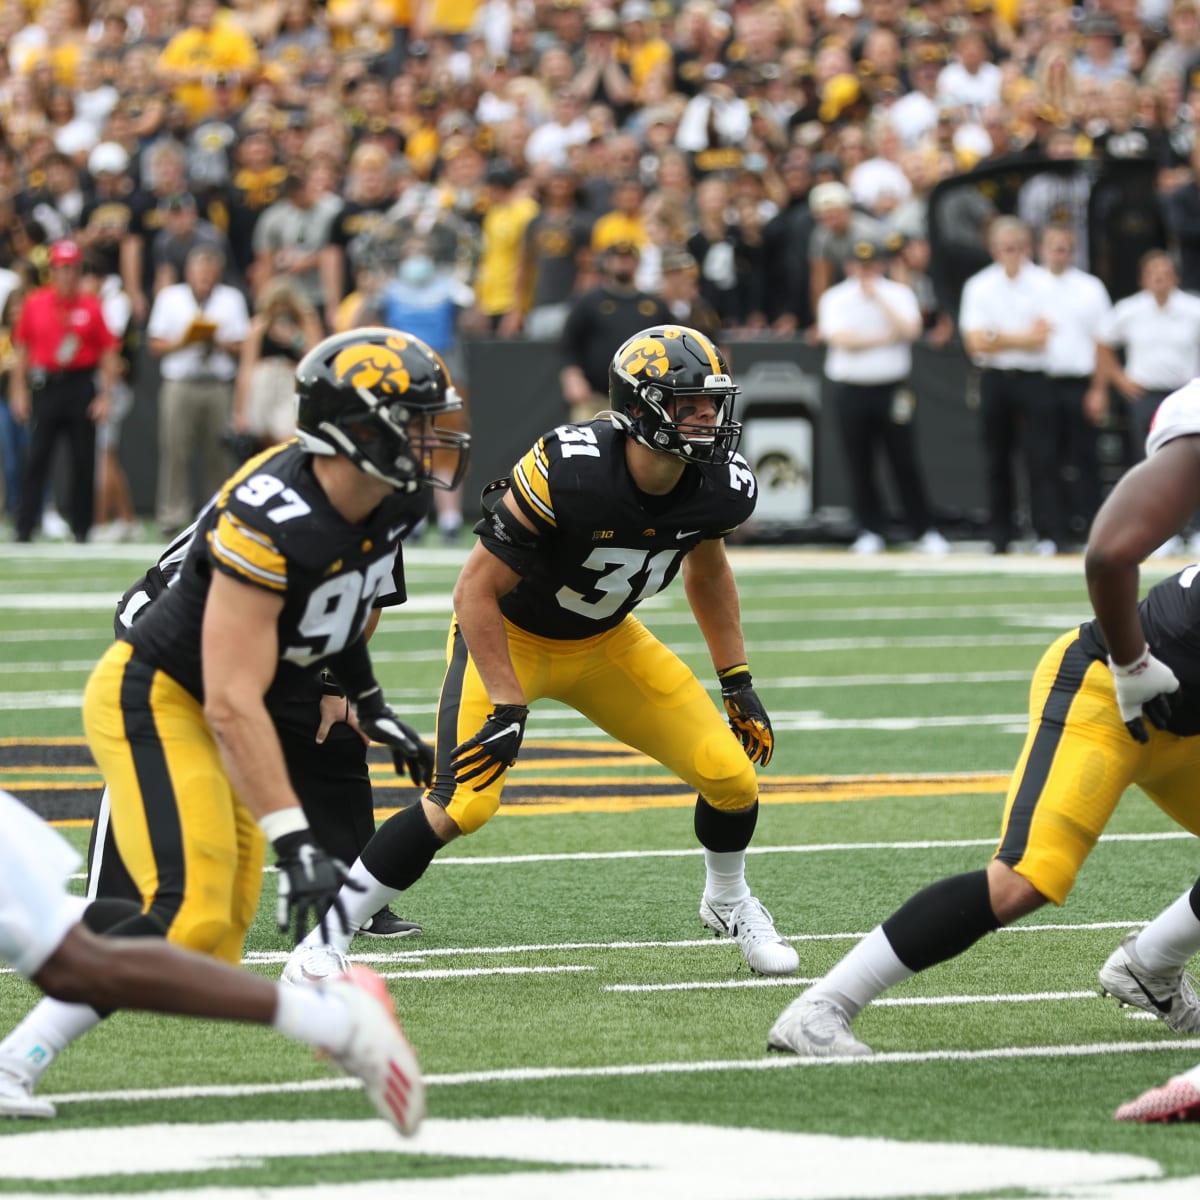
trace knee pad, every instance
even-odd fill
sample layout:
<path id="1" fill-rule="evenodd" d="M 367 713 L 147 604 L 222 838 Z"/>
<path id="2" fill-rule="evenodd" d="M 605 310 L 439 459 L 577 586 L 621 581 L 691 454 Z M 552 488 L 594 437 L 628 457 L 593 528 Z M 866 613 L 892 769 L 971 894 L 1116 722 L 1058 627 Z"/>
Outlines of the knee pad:
<path id="1" fill-rule="evenodd" d="M 724 812 L 747 811 L 756 805 L 758 798 L 758 785 L 755 770 L 736 740 L 728 730 L 722 729 L 720 733 L 705 739 L 696 746 L 695 763 L 698 779 L 698 790 L 709 805 Z"/>
<path id="2" fill-rule="evenodd" d="M 464 835 L 475 832 L 490 820 L 498 810 L 500 803 L 500 792 L 494 785 L 485 791 L 478 793 L 474 792 L 468 787 L 461 787 L 457 789 L 451 802 L 444 806 L 449 817 Z M 503 784 L 503 777 L 499 782 Z"/>

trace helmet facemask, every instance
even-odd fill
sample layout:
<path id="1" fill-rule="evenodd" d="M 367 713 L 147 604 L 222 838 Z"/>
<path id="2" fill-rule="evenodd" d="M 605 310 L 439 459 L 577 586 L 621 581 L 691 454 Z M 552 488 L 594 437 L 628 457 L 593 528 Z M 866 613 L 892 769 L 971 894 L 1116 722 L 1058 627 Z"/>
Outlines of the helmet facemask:
<path id="1" fill-rule="evenodd" d="M 678 457 L 687 462 L 724 465 L 730 462 L 739 445 L 742 425 L 732 419 L 733 405 L 738 390 L 727 375 L 708 376 L 702 389 L 667 389 L 653 382 L 641 382 L 635 387 L 636 401 L 641 410 L 637 415 L 629 414 L 627 428 L 636 440 L 652 449 Z M 714 410 L 711 422 L 691 420 L 704 404 L 689 403 L 690 396 L 710 401 Z"/>

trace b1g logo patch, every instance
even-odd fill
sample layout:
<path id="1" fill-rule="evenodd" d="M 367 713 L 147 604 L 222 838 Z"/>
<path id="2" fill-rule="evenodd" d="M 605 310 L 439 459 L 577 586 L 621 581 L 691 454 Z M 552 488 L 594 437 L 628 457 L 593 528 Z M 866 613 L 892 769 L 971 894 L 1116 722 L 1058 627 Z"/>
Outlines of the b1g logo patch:
<path id="1" fill-rule="evenodd" d="M 399 396 L 407 391 L 411 383 L 411 378 L 400 353 L 410 345 L 402 336 L 391 336 L 382 344 L 366 344 L 348 347 L 339 353 L 333 362 L 333 371 L 338 380 L 356 388 L 362 388 L 384 395 Z"/>

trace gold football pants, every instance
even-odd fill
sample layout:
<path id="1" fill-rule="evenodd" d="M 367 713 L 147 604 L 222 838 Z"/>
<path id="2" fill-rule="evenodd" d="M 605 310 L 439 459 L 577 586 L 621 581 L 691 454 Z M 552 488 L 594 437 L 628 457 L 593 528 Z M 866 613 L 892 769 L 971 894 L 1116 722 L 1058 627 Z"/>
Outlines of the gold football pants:
<path id="1" fill-rule="evenodd" d="M 587 639 L 566 640 L 537 637 L 505 621 L 511 660 L 528 704 L 549 697 L 570 706 L 615 739 L 655 759 L 720 810 L 747 810 L 757 800 L 757 775 L 737 739 L 692 671 L 631 615 L 613 629 Z M 498 808 L 506 773 L 478 793 L 468 784 L 456 787 L 450 767 L 451 751 L 481 729 L 493 707 L 456 623 L 452 621 L 447 647 L 448 666 L 439 701 L 435 782 L 428 796 L 441 804 L 464 835 L 476 831 L 492 817 Z"/>
<path id="2" fill-rule="evenodd" d="M 106 652 L 88 680 L 82 714 L 88 742 L 110 792 L 112 829 L 120 855 L 142 897 L 144 909 L 157 919 L 172 942 L 233 963 L 240 962 L 244 939 L 255 913 L 261 887 L 265 838 L 254 819 L 234 794 L 200 704 L 173 679 L 136 659 L 129 643 L 117 642 Z"/>
<path id="3" fill-rule="evenodd" d="M 1136 783 L 1167 815 L 1194 834 L 1200 833 L 1200 796 L 1196 785 L 1200 764 L 1200 737 L 1179 737 L 1146 724 L 1150 741 L 1144 745 L 1133 740 L 1119 714 L 1111 673 L 1105 663 L 1087 658 L 1076 630 L 1057 639 L 1042 657 L 1031 684 L 1029 732 L 1009 786 L 1004 815 L 1002 840 L 996 855 L 1054 903 L 1063 904 L 1083 863 L 1097 841 L 1127 787 Z"/>

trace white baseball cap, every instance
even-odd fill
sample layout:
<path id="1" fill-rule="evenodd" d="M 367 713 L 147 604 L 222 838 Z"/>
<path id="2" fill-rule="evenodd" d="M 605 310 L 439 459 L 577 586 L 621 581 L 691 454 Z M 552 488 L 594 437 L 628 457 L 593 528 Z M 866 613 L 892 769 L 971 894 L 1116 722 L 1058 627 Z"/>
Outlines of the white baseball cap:
<path id="1" fill-rule="evenodd" d="M 128 154 L 122 146 L 114 142 L 104 142 L 95 146 L 89 154 L 87 165 L 89 173 L 93 176 L 104 173 L 122 175 L 128 170 L 130 159 Z"/>

